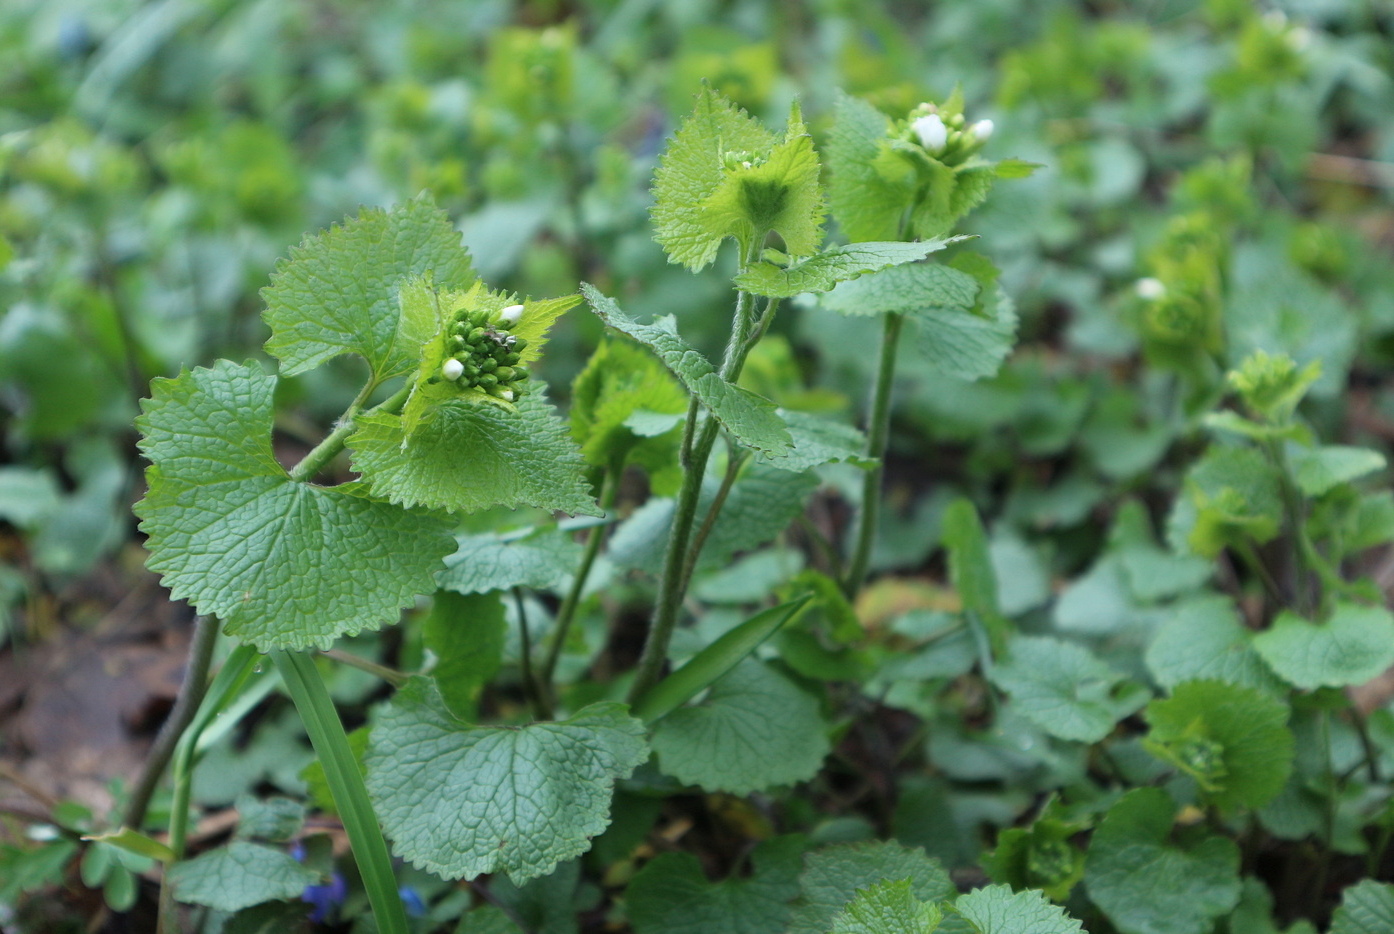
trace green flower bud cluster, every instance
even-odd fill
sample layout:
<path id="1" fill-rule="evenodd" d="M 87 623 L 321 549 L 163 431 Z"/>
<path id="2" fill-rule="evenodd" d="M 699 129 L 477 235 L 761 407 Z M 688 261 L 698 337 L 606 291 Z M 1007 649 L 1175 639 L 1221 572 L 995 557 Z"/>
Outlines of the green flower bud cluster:
<path id="1" fill-rule="evenodd" d="M 510 329 L 521 313 L 521 306 L 511 306 L 498 313 L 483 311 L 462 311 L 451 325 L 449 341 L 454 354 L 443 362 L 441 374 L 443 378 L 458 382 L 462 388 L 478 388 L 497 398 L 511 402 L 523 391 L 523 383 L 529 376 L 527 369 L 520 364 L 521 354 L 528 345 L 527 339 L 511 334 Z"/>

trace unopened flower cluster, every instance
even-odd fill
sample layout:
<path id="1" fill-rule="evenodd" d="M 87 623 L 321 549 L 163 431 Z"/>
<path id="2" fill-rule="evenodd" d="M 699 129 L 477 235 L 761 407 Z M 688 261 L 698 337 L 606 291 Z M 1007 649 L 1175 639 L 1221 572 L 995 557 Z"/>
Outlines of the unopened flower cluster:
<path id="1" fill-rule="evenodd" d="M 523 306 L 515 303 L 496 313 L 481 310 L 462 310 L 451 325 L 450 344 L 452 355 L 442 363 L 440 376 L 446 380 L 456 382 L 463 388 L 478 388 L 499 399 L 512 402 L 522 390 L 522 382 L 528 379 L 527 369 L 519 364 L 521 352 L 527 348 L 527 340 L 512 334 L 510 330 L 522 316 Z"/>
<path id="2" fill-rule="evenodd" d="M 994 128 L 993 120 L 985 119 L 969 125 L 961 113 L 942 112 L 937 104 L 923 103 L 910 112 L 907 121 L 908 129 L 913 141 L 918 143 L 933 157 L 946 165 L 961 164 L 978 151 L 991 135 Z"/>

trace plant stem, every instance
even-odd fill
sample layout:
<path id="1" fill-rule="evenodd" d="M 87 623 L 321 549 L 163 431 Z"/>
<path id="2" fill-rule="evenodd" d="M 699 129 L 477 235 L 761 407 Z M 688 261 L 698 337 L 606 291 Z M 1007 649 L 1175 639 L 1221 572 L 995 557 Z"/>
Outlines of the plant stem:
<path id="1" fill-rule="evenodd" d="M 1294 605 L 1299 614 L 1310 619 L 1320 602 L 1312 585 L 1313 563 L 1311 559 L 1314 550 L 1306 531 L 1306 515 L 1301 496 L 1293 481 L 1287 458 L 1281 441 L 1269 441 L 1265 446 L 1269 458 L 1277 470 L 1289 540 L 1293 579 Z"/>
<path id="2" fill-rule="evenodd" d="M 407 681 L 409 676 L 404 673 L 362 657 L 342 650 L 334 649 L 328 649 L 321 652 L 324 657 L 375 676 L 395 687 L 399 687 Z"/>
<path id="3" fill-rule="evenodd" d="M 714 527 L 717 519 L 747 457 L 733 450 L 729 454 L 726 472 L 707 512 L 688 549 L 682 573 L 681 587 L 685 594 L 695 572 L 701 551 Z"/>
<path id="4" fill-rule="evenodd" d="M 525 696 L 534 719 L 541 720 L 550 720 L 552 716 L 549 703 L 542 695 L 531 663 L 532 647 L 526 612 L 521 587 L 513 587 L 512 591 L 518 620 L 520 639 L 520 675 Z"/>
<path id="5" fill-rule="evenodd" d="M 592 526 L 587 530 L 584 551 L 571 586 L 558 610 L 552 640 L 539 674 L 539 688 L 546 692 L 548 705 L 554 706 L 555 687 L 553 683 L 556 666 L 562 653 L 594 562 L 604 541 L 604 526 Z M 608 516 L 618 496 L 622 462 L 613 462 L 606 468 L 602 481 L 598 505 Z"/>
<path id="6" fill-rule="evenodd" d="M 695 395 L 689 405 L 680 454 L 684 477 L 676 502 L 653 619 L 629 694 L 631 704 L 644 694 L 660 677 L 685 592 L 683 574 L 706 467 L 720 427 L 715 418 L 708 416 L 699 432 L 697 425 L 702 407 Z M 753 298 L 751 293 L 739 291 L 730 335 L 720 371 L 722 380 L 735 382 L 752 347 L 748 338 L 751 330 Z M 742 271 L 759 257 L 766 236 L 761 235 L 754 238 L 742 265 Z"/>
<path id="7" fill-rule="evenodd" d="M 370 381 L 341 417 L 335 429 L 308 453 L 289 473 L 290 479 L 306 483 L 315 476 L 335 457 L 344 450 L 348 438 L 356 427 L 355 420 L 361 414 L 362 406 L 377 384 Z M 411 388 L 409 383 L 382 403 L 372 409 L 371 413 L 399 411 L 410 394 Z"/>
<path id="8" fill-rule="evenodd" d="M 132 792 L 122 818 L 123 825 L 137 831 L 141 828 L 151 800 L 185 730 L 193 719 L 205 695 L 211 663 L 217 638 L 219 625 L 217 618 L 211 615 L 201 615 L 196 617 L 183 681 L 173 707 L 161 728 L 144 764 L 142 772 Z"/>
<path id="9" fill-rule="evenodd" d="M 276 650 L 271 655 L 294 702 L 321 764 L 349 839 L 379 931 L 385 934 L 408 934 L 409 926 L 398 890 L 389 851 L 383 837 L 359 767 L 331 698 L 311 657 L 307 653 Z"/>
<path id="10" fill-rule="evenodd" d="M 883 332 L 875 385 L 873 391 L 868 425 L 867 456 L 876 460 L 876 465 L 867 470 L 864 478 L 860 522 L 851 563 L 843 582 L 843 588 L 849 598 L 854 598 L 865 581 L 879 524 L 881 491 L 884 473 L 884 457 L 888 442 L 892 392 L 898 343 L 904 320 L 903 314 L 889 313 L 883 316 Z"/>

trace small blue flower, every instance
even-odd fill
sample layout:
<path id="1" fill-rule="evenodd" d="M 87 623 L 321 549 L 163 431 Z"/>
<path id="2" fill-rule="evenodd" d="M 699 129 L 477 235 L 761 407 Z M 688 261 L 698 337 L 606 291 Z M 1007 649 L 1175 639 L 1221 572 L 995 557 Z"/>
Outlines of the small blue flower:
<path id="1" fill-rule="evenodd" d="M 344 902 L 348 893 L 346 881 L 340 872 L 335 871 L 328 883 L 307 886 L 301 896 L 301 901 L 315 906 L 309 918 L 317 924 L 329 920 L 335 908 Z"/>
<path id="2" fill-rule="evenodd" d="M 399 890 L 399 895 L 409 917 L 417 918 L 426 916 L 427 908 L 421 896 L 411 886 L 401 886 Z"/>

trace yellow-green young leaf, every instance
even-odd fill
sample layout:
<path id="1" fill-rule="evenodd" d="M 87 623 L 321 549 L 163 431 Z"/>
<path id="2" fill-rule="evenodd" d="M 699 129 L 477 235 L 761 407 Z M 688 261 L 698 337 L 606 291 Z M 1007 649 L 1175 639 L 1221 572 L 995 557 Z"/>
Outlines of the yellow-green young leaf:
<path id="1" fill-rule="evenodd" d="M 752 234 L 775 231 L 785 239 L 786 253 L 812 255 L 820 241 L 821 199 L 817 158 L 795 110 L 784 141 L 709 87 L 698 95 L 693 114 L 685 120 L 662 157 L 655 175 L 653 216 L 656 238 L 671 260 L 696 271 L 711 263 L 725 238 L 736 237 L 748 245 Z"/>
<path id="2" fill-rule="evenodd" d="M 392 622 L 418 594 L 434 590 L 433 576 L 454 545 L 441 518 L 407 511 L 366 497 L 356 483 L 333 488 L 292 481 L 273 455 L 271 440 L 275 379 L 254 366 L 223 362 L 155 382 L 137 425 L 143 436 L 140 449 L 153 465 L 147 470 L 148 493 L 134 508 L 148 537 L 149 567 L 160 574 L 176 599 L 187 599 L 199 612 L 219 616 L 230 636 L 261 649 L 327 647 L 339 636 Z"/>
<path id="3" fill-rule="evenodd" d="M 894 842 L 876 841 L 827 847 L 809 853 L 805 858 L 805 868 L 800 878 L 800 898 L 795 904 L 788 934 L 827 934 L 837 914 L 856 898 L 858 892 L 882 882 L 909 880 L 913 897 L 922 902 L 936 902 L 952 897 L 958 890 L 937 860 L 926 855 L 923 849 L 906 847 Z"/>
<path id="4" fill-rule="evenodd" d="M 713 260 L 726 233 L 709 231 L 694 208 L 704 203 L 721 185 L 726 176 L 726 153 L 768 154 L 778 139 L 746 113 L 708 87 L 697 96 L 693 113 L 685 120 L 665 151 L 655 173 L 653 220 L 656 239 L 674 262 L 680 262 L 694 270 L 701 269 Z"/>
<path id="5" fill-rule="evenodd" d="M 84 836 L 82 840 L 103 843 L 126 851 L 133 854 L 162 862 L 171 861 L 174 857 L 174 853 L 167 845 L 129 828 L 122 828 L 117 832 L 93 836 Z"/>
<path id="6" fill-rule="evenodd" d="M 1143 787 L 1127 793 L 1115 803 L 1092 836 L 1087 856 L 1085 880 L 1090 896 L 1122 934 L 1208 934 L 1215 919 L 1232 910 L 1240 899 L 1239 850 L 1230 839 L 1212 834 L 1176 832 L 1178 840 L 1172 841 L 1177 806 L 1163 789 Z"/>
<path id="7" fill-rule="evenodd" d="M 823 202 L 818 158 L 795 105 L 785 139 L 766 154 L 725 152 L 721 184 L 692 212 L 709 235 L 735 238 L 744 254 L 763 245 L 763 235 L 772 232 L 782 237 L 784 252 L 794 256 L 811 256 L 822 242 Z"/>
<path id="8" fill-rule="evenodd" d="M 463 595 L 447 590 L 437 592 L 423 627 L 423 643 L 438 659 L 430 673 L 445 704 L 454 715 L 464 721 L 476 718 L 480 693 L 501 668 L 507 626 L 502 602 L 498 593 Z"/>
<path id="9" fill-rule="evenodd" d="M 994 666 L 989 673 L 992 683 L 1010 695 L 1017 712 L 1051 735 L 1062 739 L 1090 743 L 1098 742 L 1110 733 L 1118 721 L 1140 709 L 1150 697 L 1150 693 L 1139 685 L 1129 682 L 1098 659 L 1086 647 L 1054 638 L 1016 635 L 1009 641 L 1007 657 Z"/>
<path id="10" fill-rule="evenodd" d="M 467 289 L 476 278 L 469 257 L 448 217 L 424 197 L 400 204 L 391 210 L 365 209 L 359 216 L 307 238 L 280 263 L 262 294 L 267 304 L 264 319 L 274 333 L 265 350 L 280 360 L 284 375 L 300 374 L 346 352 L 366 358 L 375 377 L 381 380 L 416 368 L 421 344 L 429 335 L 402 323 L 398 290 L 404 279 L 430 275 L 438 288 Z"/>
<path id="11" fill-rule="evenodd" d="M 828 738 L 829 725 L 822 716 L 818 700 L 779 672 L 759 660 L 747 659 L 713 684 L 707 697 L 698 705 L 677 710 L 656 722 L 652 740 L 661 771 L 687 784 L 697 785 L 708 791 L 724 791 L 739 795 L 813 778 L 831 747 Z"/>
<path id="12" fill-rule="evenodd" d="M 1026 891 L 1014 892 L 1008 885 L 992 885 L 975 890 L 958 898 L 953 907 L 958 914 L 970 923 L 977 934 L 1018 934 L 1029 931 L 1033 934 L 1080 934 L 1081 923 L 1065 914 L 1062 908 L 1053 904 L 1039 891 Z"/>
<path id="13" fill-rule="evenodd" d="M 746 877 L 734 877 L 713 883 L 708 881 L 696 857 L 688 853 L 666 853 L 647 863 L 628 886 L 625 897 L 628 914 L 636 934 L 785 934 L 790 914 L 790 904 L 799 893 L 798 878 L 802 867 L 803 837 L 785 836 L 762 842 L 751 853 L 752 872 Z"/>
<path id="14" fill-rule="evenodd" d="M 845 95 L 839 95 L 835 106 L 834 123 L 826 148 L 830 172 L 829 201 L 833 216 L 847 238 L 852 241 L 894 240 L 901 237 L 900 220 L 915 194 L 916 180 L 912 173 L 884 173 L 877 171 L 877 158 L 891 128 L 891 121 L 868 103 Z"/>
<path id="15" fill-rule="evenodd" d="M 675 319 L 665 316 L 648 325 L 641 324 L 628 317 L 614 301 L 588 284 L 582 284 L 582 292 L 596 314 L 606 325 L 631 337 L 655 352 L 664 365 L 684 384 L 740 443 L 775 457 L 786 452 L 791 443 L 789 433 L 772 402 L 721 377 L 706 358 L 678 335 Z"/>
<path id="16" fill-rule="evenodd" d="M 1261 807 L 1277 797 L 1293 768 L 1295 741 L 1287 724 L 1289 711 L 1284 703 L 1256 689 L 1215 681 L 1192 681 L 1177 685 L 1171 697 L 1153 701 L 1144 712 L 1151 729 L 1143 743 L 1149 751 L 1195 778 L 1208 800 L 1224 811 Z"/>
<path id="17" fill-rule="evenodd" d="M 567 721 L 535 723 L 521 728 L 472 726 L 452 716 L 430 678 L 412 678 L 376 713 L 367 763 L 369 793 L 395 852 L 415 865 L 448 879 L 473 878 L 484 873 L 505 872 L 517 883 L 550 873 L 557 864 L 589 850 L 591 837 L 605 829 L 614 782 L 627 776 L 649 756 L 643 725 L 616 702 L 592 704 Z"/>
<path id="18" fill-rule="evenodd" d="M 1365 683 L 1394 664 L 1394 615 L 1382 607 L 1369 607 L 1344 602 L 1337 604 L 1329 619 L 1320 623 L 1311 623 L 1294 613 L 1285 611 L 1275 619 L 1270 629 L 1253 637 L 1253 647 L 1280 677 L 1301 690 L 1314 690 L 1320 687 L 1343 687 Z"/>
<path id="19" fill-rule="evenodd" d="M 1007 884 L 1016 890 L 1038 888 L 1055 901 L 1064 902 L 1084 874 L 1084 851 L 1070 841 L 1091 825 L 1086 821 L 1067 821 L 1051 815 L 1053 808 L 1048 807 L 1047 812 L 1026 828 L 1016 827 L 1003 830 L 998 835 L 996 849 L 981 856 L 982 865 L 994 881 Z"/>
<path id="20" fill-rule="evenodd" d="M 943 248 L 957 238 L 910 242 L 863 242 L 830 248 L 786 267 L 767 262 L 757 263 L 735 278 L 734 284 L 743 290 L 770 297 L 785 298 L 805 292 L 826 292 L 839 283 L 852 280 L 869 273 L 916 262 Z"/>
<path id="21" fill-rule="evenodd" d="M 472 512 L 498 505 L 516 507 L 525 505 L 577 514 L 600 515 L 584 474 L 585 466 L 563 423 L 546 400 L 544 387 L 539 383 L 513 407 L 463 399 L 439 404 L 422 421 L 407 440 L 402 417 L 386 413 L 360 416 L 357 430 L 349 439 L 354 469 L 360 472 L 375 496 L 399 505 Z"/>
<path id="22" fill-rule="evenodd" d="M 688 405 L 687 396 L 676 380 L 648 350 L 627 340 L 610 338 L 603 340 L 573 383 L 570 416 L 571 432 L 588 464 L 601 467 L 633 457 L 653 474 L 677 469 L 678 424 Z M 661 430 L 655 435 L 650 433 L 649 424 Z M 666 420 L 649 416 L 673 416 Z"/>
<path id="23" fill-rule="evenodd" d="M 226 846 L 214 849 L 193 859 L 177 863 L 170 869 L 166 882 L 174 887 L 175 898 L 182 902 L 207 906 L 222 911 L 235 911 L 268 901 L 298 898 L 306 887 L 323 881 L 321 875 L 299 863 L 286 852 L 246 841 L 234 841 Z"/>
<path id="24" fill-rule="evenodd" d="M 832 919 L 831 934 L 924 934 L 935 930 L 939 925 L 941 912 L 938 906 L 915 898 L 909 878 L 898 880 L 881 882 L 859 891 L 854 899 Z"/>
<path id="25" fill-rule="evenodd" d="M 1278 476 L 1272 466 L 1259 451 L 1249 448 L 1212 446 L 1187 474 L 1186 490 L 1173 515 L 1169 532 L 1173 539 L 1181 538 L 1197 554 L 1213 559 L 1226 545 L 1248 543 L 1263 544 L 1276 536 L 1282 521 L 1282 506 Z"/>

